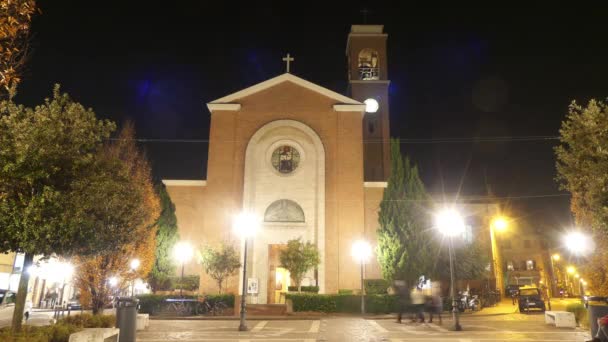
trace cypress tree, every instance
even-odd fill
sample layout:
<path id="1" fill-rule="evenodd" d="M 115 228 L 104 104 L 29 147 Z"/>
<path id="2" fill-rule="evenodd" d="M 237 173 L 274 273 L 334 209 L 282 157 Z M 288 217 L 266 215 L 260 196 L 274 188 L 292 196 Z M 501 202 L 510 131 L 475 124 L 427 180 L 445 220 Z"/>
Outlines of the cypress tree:
<path id="1" fill-rule="evenodd" d="M 408 287 L 413 286 L 421 275 L 429 275 L 433 264 L 433 242 L 429 233 L 430 219 L 427 208 L 429 204 L 428 197 L 424 185 L 419 176 L 417 166 L 410 162 L 409 158 L 402 158 L 398 139 L 391 139 L 391 173 L 380 205 L 377 254 L 383 277 L 390 281 L 398 279 L 404 280 Z"/>

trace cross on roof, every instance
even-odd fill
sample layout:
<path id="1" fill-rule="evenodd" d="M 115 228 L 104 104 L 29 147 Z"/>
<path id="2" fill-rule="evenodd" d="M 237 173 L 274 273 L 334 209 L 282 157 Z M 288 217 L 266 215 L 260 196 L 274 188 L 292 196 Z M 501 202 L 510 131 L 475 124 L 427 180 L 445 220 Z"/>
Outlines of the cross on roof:
<path id="1" fill-rule="evenodd" d="M 367 24 L 367 16 L 370 12 L 371 11 L 366 8 L 364 8 L 360 10 L 360 12 L 363 16 L 363 23 L 366 24 Z"/>
<path id="2" fill-rule="evenodd" d="M 281 59 L 286 62 L 286 72 L 289 73 L 290 71 L 290 62 L 294 61 L 295 59 L 293 57 L 292 58 L 288 52 L 286 56 Z"/>

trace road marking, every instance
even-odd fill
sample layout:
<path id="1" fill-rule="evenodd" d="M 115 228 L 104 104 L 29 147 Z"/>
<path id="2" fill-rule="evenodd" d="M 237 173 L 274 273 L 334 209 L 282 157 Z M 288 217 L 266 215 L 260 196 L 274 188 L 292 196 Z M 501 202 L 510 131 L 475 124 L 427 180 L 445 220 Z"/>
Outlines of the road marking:
<path id="1" fill-rule="evenodd" d="M 262 330 L 268 323 L 268 321 L 261 321 L 250 331 L 254 332 L 258 332 Z"/>
<path id="2" fill-rule="evenodd" d="M 368 320 L 368 323 L 372 325 L 375 329 L 382 333 L 386 333 L 389 332 L 388 330 L 383 327 L 378 323 L 374 320 Z"/>
<path id="3" fill-rule="evenodd" d="M 318 333 L 319 331 L 320 325 L 320 321 L 318 320 L 314 320 L 316 321 L 313 321 L 309 330 L 308 329 L 308 333 Z"/>
<path id="4" fill-rule="evenodd" d="M 427 326 L 435 330 L 442 332 L 448 332 L 449 330 L 434 324 L 430 323 L 425 323 L 426 325 Z"/>

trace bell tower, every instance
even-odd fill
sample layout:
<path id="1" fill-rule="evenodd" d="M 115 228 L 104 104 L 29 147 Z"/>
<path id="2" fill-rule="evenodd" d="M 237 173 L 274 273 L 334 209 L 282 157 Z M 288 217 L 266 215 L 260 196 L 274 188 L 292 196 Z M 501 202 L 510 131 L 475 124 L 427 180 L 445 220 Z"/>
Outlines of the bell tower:
<path id="1" fill-rule="evenodd" d="M 387 65 L 386 46 L 388 35 L 383 32 L 383 25 L 352 25 L 347 41 L 346 53 L 348 61 L 349 89 L 349 96 L 354 99 L 366 104 L 366 109 L 363 120 L 364 158 L 364 178 L 365 182 L 384 181 L 388 180 L 390 163 L 389 136 L 390 138 L 388 89 L 389 85 Z"/>

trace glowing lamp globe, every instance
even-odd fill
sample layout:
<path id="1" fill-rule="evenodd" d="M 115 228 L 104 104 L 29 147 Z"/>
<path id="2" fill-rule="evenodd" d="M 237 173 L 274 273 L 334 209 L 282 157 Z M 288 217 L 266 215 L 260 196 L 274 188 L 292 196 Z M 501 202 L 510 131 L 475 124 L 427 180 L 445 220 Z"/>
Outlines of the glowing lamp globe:
<path id="1" fill-rule="evenodd" d="M 435 226 L 443 235 L 448 236 L 456 236 L 463 233 L 465 229 L 464 221 L 458 211 L 452 208 L 448 208 L 442 210 L 436 214 L 435 219 Z"/>
<path id="2" fill-rule="evenodd" d="M 354 259 L 361 263 L 363 263 L 369 260 L 372 255 L 372 250 L 371 246 L 367 241 L 363 240 L 358 240 L 353 243 L 351 251 L 351 254 Z"/>
<path id="3" fill-rule="evenodd" d="M 573 231 L 569 233 L 564 237 L 564 243 L 569 250 L 574 254 L 581 255 L 586 254 L 594 249 L 593 242 L 589 236 L 580 231 Z"/>
<path id="4" fill-rule="evenodd" d="M 372 98 L 369 98 L 364 101 L 365 107 L 365 111 L 368 113 L 375 113 L 377 112 L 379 108 L 379 104 L 377 100 Z"/>
<path id="5" fill-rule="evenodd" d="M 245 238 L 251 237 L 255 235 L 260 226 L 260 221 L 257 215 L 250 212 L 242 212 L 236 216 L 233 222 L 233 229 L 236 234 L 240 237 Z"/>
<path id="6" fill-rule="evenodd" d="M 178 242 L 174 247 L 173 254 L 174 258 L 180 263 L 186 263 L 190 261 L 193 256 L 194 252 L 192 247 L 188 242 L 182 241 L 183 242 Z"/>
<path id="7" fill-rule="evenodd" d="M 494 228 L 498 231 L 505 231 L 508 226 L 507 220 L 503 217 L 496 217 L 498 218 L 494 219 L 493 224 Z"/>
<path id="8" fill-rule="evenodd" d="M 130 268 L 133 270 L 135 270 L 139 268 L 140 264 L 140 260 L 138 259 L 133 259 L 130 264 Z"/>

